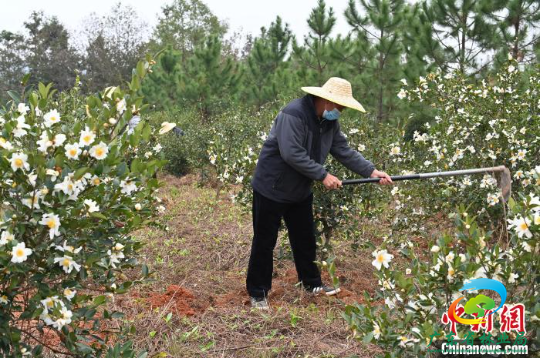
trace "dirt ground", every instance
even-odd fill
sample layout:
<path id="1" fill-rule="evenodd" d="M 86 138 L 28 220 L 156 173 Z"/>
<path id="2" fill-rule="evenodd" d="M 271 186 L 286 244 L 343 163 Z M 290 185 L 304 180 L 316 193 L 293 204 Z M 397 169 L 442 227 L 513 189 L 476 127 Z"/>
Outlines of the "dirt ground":
<path id="1" fill-rule="evenodd" d="M 143 258 L 153 272 L 153 281 L 137 286 L 127 294 L 117 296 L 111 308 L 124 312 L 128 318 L 123 324 L 132 324 L 136 329 L 135 341 L 138 348 L 148 350 L 151 357 L 371 357 L 380 352 L 375 345 L 366 345 L 352 337 L 341 314 L 346 304 L 362 301 L 364 292 L 372 293 L 378 289 L 369 252 L 353 252 L 347 242 L 334 242 L 337 258 L 337 274 L 340 279 L 342 291 L 336 296 L 311 296 L 296 286 L 297 276 L 293 261 L 287 258 L 278 259 L 280 247 L 287 249 L 288 244 L 278 240 L 274 257 L 274 276 L 269 296 L 270 312 L 251 310 L 245 286 L 246 272 L 252 237 L 251 217 L 231 202 L 227 192 L 221 191 L 218 196 L 215 188 L 197 186 L 195 175 L 189 175 L 181 178 L 166 176 L 160 194 L 167 209 L 162 221 L 170 227 L 168 231 L 148 229 L 136 234 L 146 245 L 143 251 Z M 330 283 L 327 273 L 323 271 L 323 281 Z M 367 238 L 376 244 L 381 238 Z"/>

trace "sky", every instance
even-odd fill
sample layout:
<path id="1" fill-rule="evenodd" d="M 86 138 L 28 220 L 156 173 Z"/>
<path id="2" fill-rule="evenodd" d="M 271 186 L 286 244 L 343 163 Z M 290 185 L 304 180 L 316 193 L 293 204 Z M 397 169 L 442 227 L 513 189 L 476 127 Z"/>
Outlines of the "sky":
<path id="1" fill-rule="evenodd" d="M 287 22 L 295 35 L 300 39 L 308 32 L 307 19 L 311 11 L 317 4 L 317 0 L 203 0 L 217 17 L 228 22 L 231 30 L 258 35 L 262 26 L 268 27 L 278 14 Z M 92 0 L 88 1 L 72 0 L 0 0 L 0 30 L 19 31 L 23 30 L 23 22 L 27 20 L 33 10 L 42 10 L 49 16 L 54 15 L 72 32 L 77 31 L 85 18 L 92 12 L 103 15 L 108 13 L 114 3 L 110 0 Z M 134 7 L 141 18 L 151 26 L 155 25 L 162 6 L 173 1 L 171 0 L 123 0 L 122 4 L 128 4 Z M 343 15 L 349 0 L 326 0 L 326 4 L 334 9 L 337 21 L 333 36 L 339 33 L 346 34 L 350 29 Z"/>

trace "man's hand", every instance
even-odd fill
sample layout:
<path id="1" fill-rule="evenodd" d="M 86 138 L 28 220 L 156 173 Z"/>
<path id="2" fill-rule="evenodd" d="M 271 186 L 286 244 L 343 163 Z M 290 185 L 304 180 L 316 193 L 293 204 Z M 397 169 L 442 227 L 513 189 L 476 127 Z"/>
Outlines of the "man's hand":
<path id="1" fill-rule="evenodd" d="M 379 182 L 380 185 L 389 185 L 393 184 L 393 182 L 388 174 L 384 172 L 375 169 L 370 176 L 372 178 L 380 177 L 381 179 Z"/>
<path id="2" fill-rule="evenodd" d="M 328 173 L 325 178 L 324 177 L 323 183 L 327 189 L 331 190 L 332 189 L 338 189 L 336 188 L 342 187 L 342 182 L 336 177 L 329 173 Z"/>

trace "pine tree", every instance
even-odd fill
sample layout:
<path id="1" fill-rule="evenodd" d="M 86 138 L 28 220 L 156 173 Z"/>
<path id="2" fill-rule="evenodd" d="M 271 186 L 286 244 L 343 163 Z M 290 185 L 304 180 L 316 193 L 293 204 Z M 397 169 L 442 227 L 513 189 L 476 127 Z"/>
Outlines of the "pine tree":
<path id="1" fill-rule="evenodd" d="M 490 64 L 489 55 L 496 47 L 496 43 L 493 39 L 496 32 L 496 25 L 488 20 L 490 15 L 504 8 L 505 1 L 483 0 L 462 0 L 458 2 L 454 0 L 433 0 L 426 12 L 429 22 L 434 25 L 434 34 L 444 48 L 449 66 L 463 73 L 475 75 L 481 72 Z M 485 60 L 483 64 L 479 63 L 483 56 Z"/>
<path id="2" fill-rule="evenodd" d="M 292 37 L 292 33 L 287 23 L 283 24 L 282 19 L 278 16 L 274 22 L 272 22 L 268 29 L 261 27 L 261 36 L 254 40 L 252 49 L 247 59 L 245 79 L 245 91 L 244 95 L 249 102 L 259 108 L 266 103 L 274 100 L 279 96 L 286 96 L 293 84 L 293 75 L 289 69 L 289 62 L 286 58 Z"/>
<path id="3" fill-rule="evenodd" d="M 305 84 L 311 86 L 322 85 L 328 78 L 331 71 L 331 61 L 332 63 L 331 50 L 328 43 L 330 38 L 330 34 L 335 26 L 336 20 L 333 9 L 330 7 L 327 12 L 324 0 L 318 0 L 318 5 L 312 11 L 307 21 L 310 31 L 308 35 L 304 37 L 303 47 L 299 45 L 294 37 L 293 40 L 293 51 L 298 67 L 298 75 Z"/>
<path id="4" fill-rule="evenodd" d="M 240 88 L 241 73 L 239 72 L 237 63 L 233 61 L 231 57 L 224 58 L 222 55 L 222 46 L 220 40 L 217 36 L 210 36 L 203 45 L 195 48 L 194 54 L 180 73 L 179 92 L 182 101 L 189 105 L 195 106 L 200 111 L 203 122 L 208 122 L 211 116 L 229 105 L 229 101 L 235 101 Z"/>
<path id="5" fill-rule="evenodd" d="M 0 105 L 9 99 L 5 91 L 12 90 L 16 90 L 19 86 L 20 81 L 25 72 L 25 63 L 24 58 L 25 40 L 23 35 L 14 33 L 7 31 L 1 31 L 0 34 Z"/>
<path id="6" fill-rule="evenodd" d="M 147 102 L 155 105 L 159 109 L 170 109 L 178 105 L 180 100 L 180 88 L 181 56 L 180 52 L 172 48 L 171 45 L 159 55 L 157 62 L 152 71 L 142 85 L 142 92 Z"/>
<path id="7" fill-rule="evenodd" d="M 378 123 L 388 120 L 392 111 L 395 107 L 397 102 L 398 83 L 402 76 L 402 67 L 400 62 L 403 51 L 400 28 L 404 17 L 404 0 L 360 0 L 361 5 L 367 15 L 363 16 L 357 10 L 354 0 L 350 0 L 345 14 L 347 21 L 357 34 L 359 42 L 366 43 L 365 39 L 369 39 L 372 47 L 368 50 L 372 59 L 367 63 L 364 80 L 369 82 L 365 83 L 367 92 L 366 97 L 375 99 L 376 117 Z"/>
<path id="8" fill-rule="evenodd" d="M 540 2 L 537 0 L 505 0 L 505 12 L 501 14 L 494 13 L 489 15 L 496 22 L 498 26 L 496 34 L 493 34 L 498 48 L 495 60 L 495 69 L 499 68 L 501 64 L 505 63 L 509 53 L 519 61 L 530 63 L 534 61 L 534 45 L 540 43 L 540 32 L 533 30 L 539 27 L 540 23 Z"/>

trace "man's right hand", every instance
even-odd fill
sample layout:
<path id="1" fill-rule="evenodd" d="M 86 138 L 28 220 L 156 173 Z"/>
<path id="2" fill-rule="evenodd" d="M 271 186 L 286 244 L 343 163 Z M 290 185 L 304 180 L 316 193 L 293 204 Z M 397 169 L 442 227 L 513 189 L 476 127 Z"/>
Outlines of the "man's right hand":
<path id="1" fill-rule="evenodd" d="M 322 183 L 324 184 L 326 188 L 330 190 L 333 189 L 338 189 L 336 188 L 342 187 L 342 182 L 336 177 L 329 173 L 328 173 L 324 179 Z"/>

